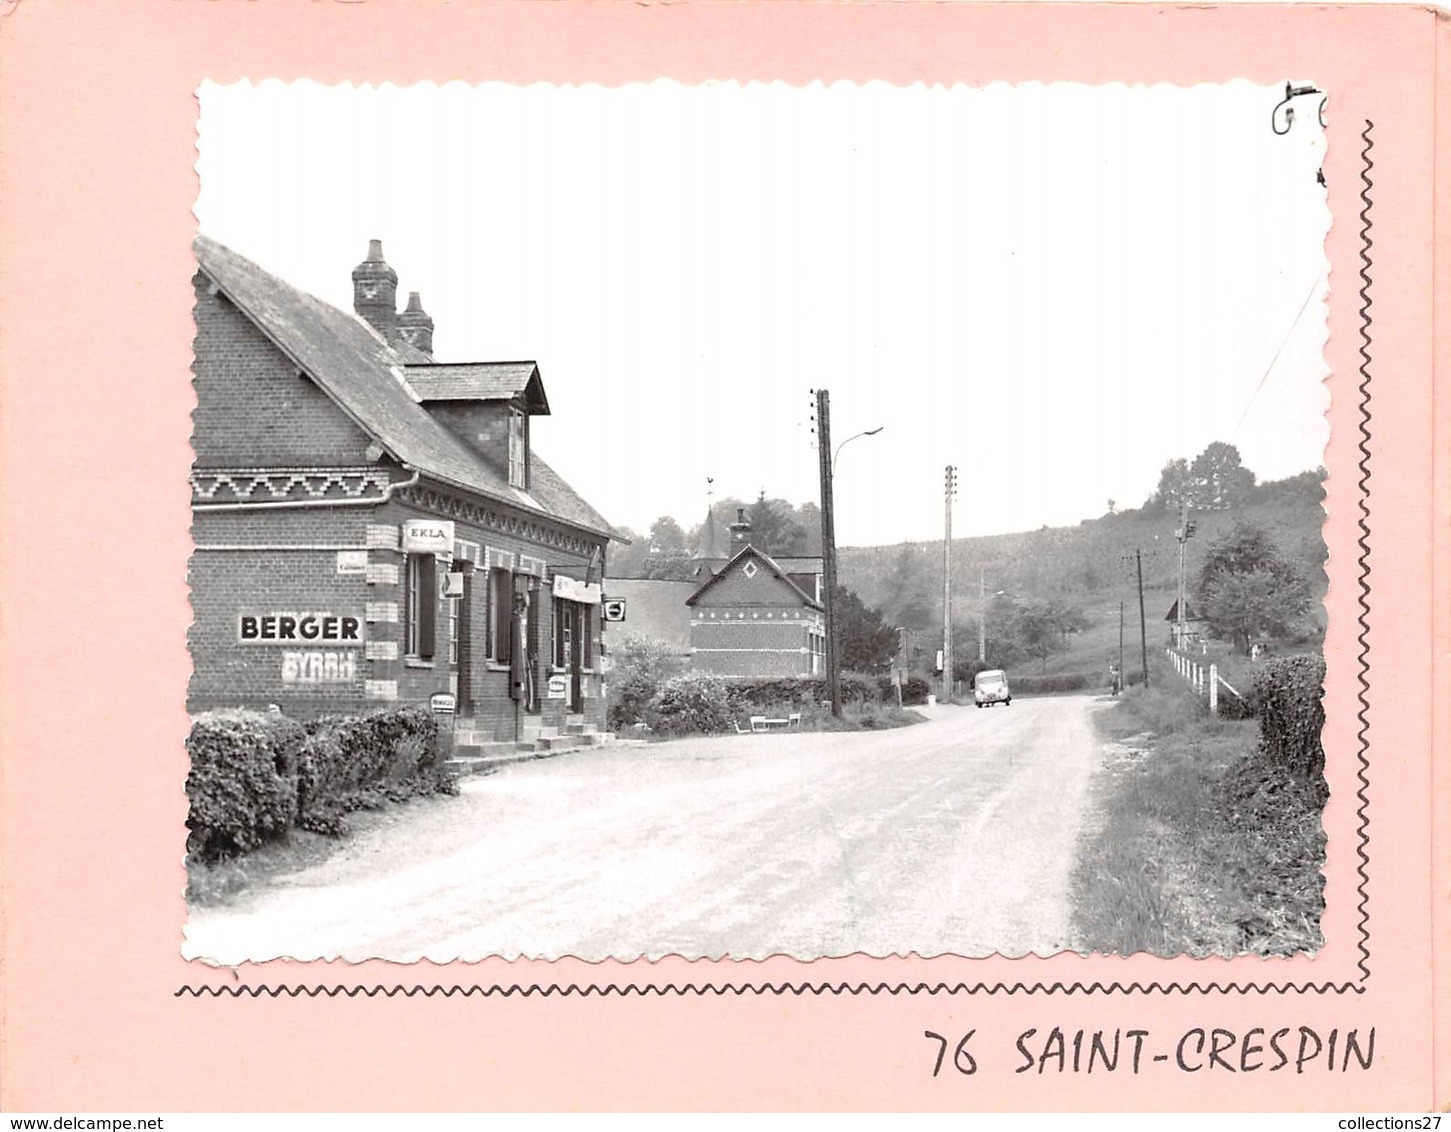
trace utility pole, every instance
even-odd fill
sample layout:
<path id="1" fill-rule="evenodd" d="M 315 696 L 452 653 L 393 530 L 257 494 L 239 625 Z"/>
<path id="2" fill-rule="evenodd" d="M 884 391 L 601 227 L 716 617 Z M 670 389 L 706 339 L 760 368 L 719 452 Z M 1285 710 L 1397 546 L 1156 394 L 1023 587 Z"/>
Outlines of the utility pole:
<path id="1" fill-rule="evenodd" d="M 1118 663 L 1119 683 L 1122 687 L 1125 683 L 1124 672 L 1124 603 L 1120 600 L 1119 607 L 1119 634 Z"/>
<path id="2" fill-rule="evenodd" d="M 952 534 L 952 506 L 956 485 L 956 471 L 954 466 L 948 465 L 945 471 L 945 527 L 944 550 L 944 615 L 943 675 L 944 699 L 950 701 L 954 691 L 952 633 L 951 564 Z"/>
<path id="3" fill-rule="evenodd" d="M 1185 579 L 1186 545 L 1188 540 L 1194 536 L 1197 525 L 1189 519 L 1189 508 L 1187 502 L 1182 502 L 1180 510 L 1180 522 L 1175 534 L 1178 544 L 1179 555 L 1178 574 L 1178 591 L 1176 629 L 1176 646 L 1181 650 L 1185 648 L 1186 625 L 1186 594 Z"/>
<path id="4" fill-rule="evenodd" d="M 1136 548 L 1135 554 L 1137 574 L 1141 627 L 1141 656 L 1144 687 L 1149 688 L 1149 677 L 1147 661 L 1146 625 L 1143 590 L 1141 550 Z"/>
<path id="5" fill-rule="evenodd" d="M 841 713 L 837 664 L 836 638 L 833 611 L 836 574 L 832 473 L 832 450 L 830 440 L 829 393 L 825 390 L 817 390 L 816 397 L 820 483 L 825 625 L 825 651 L 827 690 L 833 716 L 839 717 Z"/>
<path id="6" fill-rule="evenodd" d="M 985 664 L 985 616 L 986 612 L 985 597 L 985 584 L 983 568 L 980 567 L 979 574 L 978 639 L 978 660 L 980 665 Z"/>

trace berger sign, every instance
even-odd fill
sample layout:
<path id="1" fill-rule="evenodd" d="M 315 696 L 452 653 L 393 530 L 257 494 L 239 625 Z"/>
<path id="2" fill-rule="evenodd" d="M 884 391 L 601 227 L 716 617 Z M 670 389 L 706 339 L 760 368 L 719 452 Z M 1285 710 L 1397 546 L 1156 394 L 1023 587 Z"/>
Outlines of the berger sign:
<path id="1" fill-rule="evenodd" d="M 552 592 L 555 597 L 586 604 L 598 604 L 601 600 L 601 586 L 597 583 L 586 584 L 575 579 L 559 575 L 554 575 Z"/>
<path id="2" fill-rule="evenodd" d="M 406 553 L 437 553 L 448 554 L 452 552 L 454 541 L 454 522 L 449 520 L 429 520 L 409 520 L 402 524 L 401 532 L 402 550 Z"/>
<path id="3" fill-rule="evenodd" d="M 238 640 L 239 644 L 294 645 L 301 643 L 335 642 L 355 645 L 363 641 L 363 623 L 361 618 L 324 612 L 306 613 L 278 612 L 274 613 L 243 613 L 238 615 Z"/>

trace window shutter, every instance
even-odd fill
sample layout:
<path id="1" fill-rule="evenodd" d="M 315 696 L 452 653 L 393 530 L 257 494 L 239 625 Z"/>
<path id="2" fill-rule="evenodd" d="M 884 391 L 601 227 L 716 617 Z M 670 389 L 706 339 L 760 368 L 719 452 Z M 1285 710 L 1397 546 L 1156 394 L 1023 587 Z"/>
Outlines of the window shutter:
<path id="1" fill-rule="evenodd" d="M 492 598 L 494 659 L 502 664 L 510 661 L 511 626 L 513 597 L 509 571 L 496 568 L 490 571 Z"/>
<path id="2" fill-rule="evenodd" d="M 418 657 L 431 660 L 435 653 L 435 646 L 438 597 L 438 585 L 436 571 L 436 560 L 432 554 L 420 556 L 418 572 Z"/>

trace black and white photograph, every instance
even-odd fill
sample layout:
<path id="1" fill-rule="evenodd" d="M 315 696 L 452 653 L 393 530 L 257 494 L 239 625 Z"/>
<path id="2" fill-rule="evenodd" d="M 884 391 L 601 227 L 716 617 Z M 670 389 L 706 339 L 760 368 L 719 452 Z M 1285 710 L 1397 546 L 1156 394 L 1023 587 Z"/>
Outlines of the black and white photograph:
<path id="1" fill-rule="evenodd" d="M 708 959 L 1099 954 L 1314 955 L 1324 944 L 1324 717 L 1327 239 L 1324 90 L 1295 75 L 1280 83 L 1174 86 L 645 83 L 622 86 L 203 84 L 197 94 L 190 597 L 185 957 L 225 965 L 273 960 Z"/>

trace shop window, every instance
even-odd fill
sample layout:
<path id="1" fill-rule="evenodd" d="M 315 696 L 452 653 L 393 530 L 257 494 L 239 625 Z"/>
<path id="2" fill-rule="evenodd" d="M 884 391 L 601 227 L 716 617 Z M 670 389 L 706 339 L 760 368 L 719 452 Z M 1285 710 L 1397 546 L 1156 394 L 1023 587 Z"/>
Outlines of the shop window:
<path id="1" fill-rule="evenodd" d="M 435 652 L 437 602 L 437 564 L 433 554 L 409 554 L 407 558 L 405 585 L 405 651 L 408 656 L 431 660 Z"/>
<path id="2" fill-rule="evenodd" d="M 554 629 L 552 662 L 555 668 L 567 668 L 571 665 L 572 650 L 577 637 L 579 646 L 581 669 L 590 670 L 594 667 L 593 652 L 593 622 L 596 606 L 580 603 L 561 598 L 555 598 L 553 604 Z"/>

